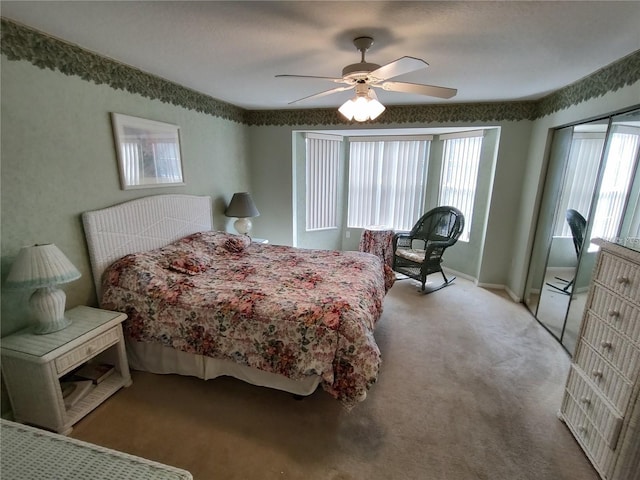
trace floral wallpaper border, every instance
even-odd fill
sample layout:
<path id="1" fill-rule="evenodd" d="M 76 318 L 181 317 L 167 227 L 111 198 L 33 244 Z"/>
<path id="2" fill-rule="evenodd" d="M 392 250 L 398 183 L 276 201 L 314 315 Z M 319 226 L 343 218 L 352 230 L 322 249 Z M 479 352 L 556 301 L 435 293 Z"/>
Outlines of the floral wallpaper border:
<path id="1" fill-rule="evenodd" d="M 0 22 L 1 35 L 0 40 L 0 52 L 10 60 L 25 60 L 40 68 L 54 70 L 70 76 L 74 75 L 99 85 L 105 84 L 115 89 L 123 90 L 167 103 L 241 123 L 244 121 L 246 111 L 241 108 L 200 93 L 164 79 L 91 52 L 75 45 L 52 37 L 24 26 L 2 18 Z"/>
<path id="2" fill-rule="evenodd" d="M 87 81 L 106 85 L 167 103 L 251 126 L 285 126 L 346 125 L 350 123 L 343 119 L 335 109 L 247 110 L 126 65 L 1 17 L 0 52 L 10 60 L 26 60 L 39 67 L 58 71 L 69 76 L 75 75 Z M 431 123 L 509 121 L 534 120 L 587 100 L 601 96 L 610 91 L 615 91 L 640 80 L 640 49 L 582 79 L 558 90 L 537 101 L 480 103 L 458 103 L 429 105 L 391 106 L 373 124 Z"/>

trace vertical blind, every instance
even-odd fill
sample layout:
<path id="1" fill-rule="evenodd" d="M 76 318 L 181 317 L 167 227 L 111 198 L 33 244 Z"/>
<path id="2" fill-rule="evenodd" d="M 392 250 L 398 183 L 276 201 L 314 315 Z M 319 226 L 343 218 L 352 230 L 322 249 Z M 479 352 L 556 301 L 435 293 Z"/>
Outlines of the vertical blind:
<path id="1" fill-rule="evenodd" d="M 584 218 L 588 217 L 604 145 L 605 132 L 583 133 L 574 133 L 568 158 L 565 179 L 565 186 L 561 197 L 558 211 L 561 213 L 558 217 L 555 228 L 554 235 L 559 236 L 571 237 L 571 231 L 564 214 L 569 208 L 578 211 Z"/>
<path id="2" fill-rule="evenodd" d="M 396 230 L 410 230 L 423 212 L 427 160 L 431 137 L 423 137 L 419 139 L 405 140 L 368 140 L 351 139 L 349 161 L 348 228 L 365 228 L 373 226 L 382 226 Z"/>
<path id="3" fill-rule="evenodd" d="M 630 188 L 633 170 L 637 161 L 639 144 L 639 135 L 614 131 L 611 136 L 603 177 L 598 197 L 591 234 L 591 238 L 599 237 L 604 238 L 609 238 L 617 236 L 622 219 L 629 188 Z"/>
<path id="4" fill-rule="evenodd" d="M 160 180 L 166 182 L 178 182 L 182 181 L 182 174 L 180 162 L 178 161 L 179 155 L 177 144 L 164 142 L 154 142 L 149 145 L 146 156 L 143 146 L 140 142 L 127 142 L 122 144 L 121 148 L 123 160 L 123 173 L 127 185 L 139 185 L 147 183 L 149 178 L 154 178 L 154 183 Z"/>
<path id="5" fill-rule="evenodd" d="M 606 156 L 600 189 L 596 200 L 594 218 L 590 238 L 609 238 L 617 236 L 622 219 L 633 172 L 636 165 L 640 143 L 640 135 L 631 129 L 618 127 L 610 135 L 609 146 Z M 588 219 L 604 145 L 605 133 L 575 133 L 572 140 L 568 161 L 564 191 L 560 201 L 559 211 L 564 212 L 569 208 L 575 209 Z M 562 214 L 558 219 L 554 232 L 558 236 L 572 236 L 567 223 Z"/>
<path id="6" fill-rule="evenodd" d="M 465 220 L 465 227 L 458 241 L 469 241 L 477 180 L 480 162 L 483 136 L 483 131 L 460 134 L 443 135 L 444 143 L 443 165 L 438 204 L 456 207 L 463 213 Z"/>
<path id="7" fill-rule="evenodd" d="M 306 230 L 310 231 L 337 228 L 338 186 L 340 162 L 340 151 L 342 143 L 341 137 L 315 134 L 307 134 L 305 139 L 306 145 Z"/>
<path id="8" fill-rule="evenodd" d="M 121 145 L 123 160 L 123 173 L 127 185 L 137 185 L 141 184 L 141 178 L 144 178 L 144 168 L 141 144 L 128 142 Z"/>

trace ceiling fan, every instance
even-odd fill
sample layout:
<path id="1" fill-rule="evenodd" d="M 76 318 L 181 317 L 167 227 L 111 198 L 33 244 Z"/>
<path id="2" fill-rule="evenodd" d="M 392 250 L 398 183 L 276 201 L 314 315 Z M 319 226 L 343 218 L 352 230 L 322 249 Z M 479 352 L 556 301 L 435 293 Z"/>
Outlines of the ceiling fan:
<path id="1" fill-rule="evenodd" d="M 292 104 L 348 90 L 355 89 L 356 96 L 343 104 L 338 110 L 350 120 L 363 121 L 376 118 L 385 108 L 378 100 L 373 88 L 380 88 L 390 91 L 417 94 L 447 99 L 456 95 L 458 89 L 404 82 L 388 81 L 389 79 L 427 67 L 428 63 L 421 59 L 405 56 L 382 66 L 365 61 L 365 54 L 374 42 L 372 37 L 363 36 L 355 38 L 353 42 L 355 46 L 361 53 L 361 61 L 343 68 L 341 78 L 331 77 L 281 74 L 275 77 L 319 79 L 327 80 L 344 85 L 304 97 L 288 103 Z"/>

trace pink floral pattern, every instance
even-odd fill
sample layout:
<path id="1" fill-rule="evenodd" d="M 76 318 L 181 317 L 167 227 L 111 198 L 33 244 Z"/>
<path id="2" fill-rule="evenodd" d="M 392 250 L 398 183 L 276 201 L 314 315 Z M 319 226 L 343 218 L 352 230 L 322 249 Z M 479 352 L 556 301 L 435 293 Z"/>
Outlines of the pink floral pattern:
<path id="1" fill-rule="evenodd" d="M 324 389 L 349 407 L 364 399 L 369 388 L 376 382 L 381 359 L 373 334 L 375 324 L 381 315 L 384 297 L 394 277 L 377 257 L 368 253 L 302 249 L 276 245 L 251 243 L 247 245 L 235 235 L 222 232 L 200 232 L 158 250 L 125 256 L 106 270 L 103 280 L 102 307 L 127 313 L 124 333 L 135 341 L 156 343 L 187 352 L 225 359 L 295 379 L 319 374 Z M 197 274 L 192 267 L 185 274 L 172 267 L 180 255 L 188 259 L 187 265 L 197 264 Z"/>
<path id="2" fill-rule="evenodd" d="M 362 233 L 359 245 L 359 251 L 371 253 L 379 257 L 389 268 L 393 268 L 393 250 L 392 243 L 395 232 L 389 229 L 364 229 Z"/>

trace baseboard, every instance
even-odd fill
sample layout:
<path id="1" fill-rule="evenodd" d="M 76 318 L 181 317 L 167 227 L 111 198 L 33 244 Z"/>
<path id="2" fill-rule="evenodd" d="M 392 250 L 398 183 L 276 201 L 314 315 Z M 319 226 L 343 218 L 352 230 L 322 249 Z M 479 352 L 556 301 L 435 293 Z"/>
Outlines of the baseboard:
<path id="1" fill-rule="evenodd" d="M 479 287 L 488 289 L 497 290 L 504 290 L 512 300 L 516 303 L 522 303 L 522 298 L 517 295 L 509 288 L 505 285 L 501 284 L 479 283 L 476 283 Z"/>
<path id="2" fill-rule="evenodd" d="M 505 286 L 505 290 L 512 300 L 517 303 L 523 303 L 523 298 L 517 295 L 509 288 Z"/>
<path id="3" fill-rule="evenodd" d="M 510 289 L 506 285 L 500 284 L 495 284 L 480 282 L 474 277 L 445 267 L 444 270 L 447 275 L 451 274 L 451 275 L 463 278 L 470 281 L 474 283 L 475 286 L 482 288 L 494 290 L 504 290 L 515 303 L 522 303 L 522 298 L 517 295 Z"/>
<path id="4" fill-rule="evenodd" d="M 446 275 L 449 276 L 449 275 L 458 277 L 463 278 L 472 282 L 477 286 L 478 285 L 477 280 L 476 278 L 464 273 L 456 271 L 452 269 L 446 267 L 442 267 Z"/>

